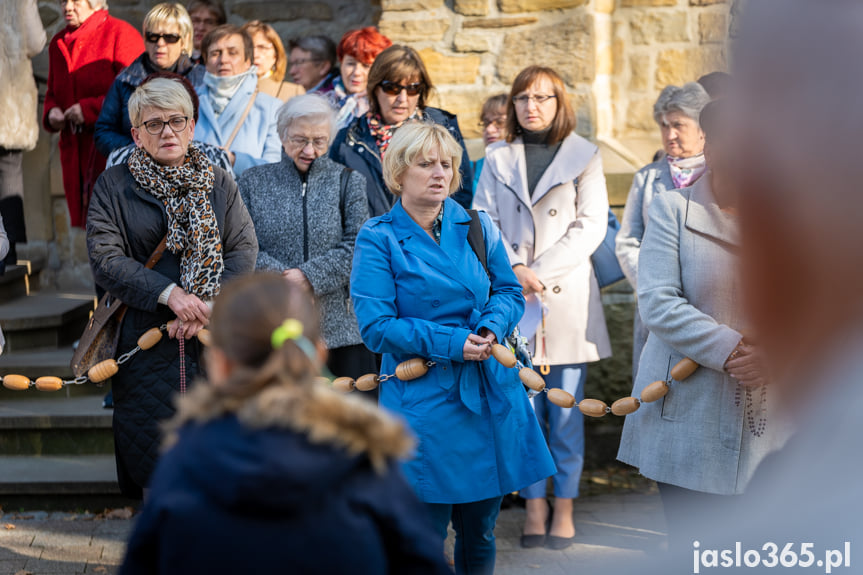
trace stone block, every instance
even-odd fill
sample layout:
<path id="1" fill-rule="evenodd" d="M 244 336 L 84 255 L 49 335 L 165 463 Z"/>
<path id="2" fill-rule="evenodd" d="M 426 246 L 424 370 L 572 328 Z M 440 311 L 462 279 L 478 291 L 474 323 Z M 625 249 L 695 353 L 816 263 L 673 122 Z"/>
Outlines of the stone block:
<path id="1" fill-rule="evenodd" d="M 635 54 L 630 56 L 630 73 L 629 90 L 636 92 L 643 92 L 648 90 L 649 86 L 650 58 L 649 54 Z"/>
<path id="2" fill-rule="evenodd" d="M 143 21 L 148 11 L 148 9 L 133 7 L 112 7 L 110 9 L 110 14 L 111 16 L 124 21 L 133 26 L 136 30 L 140 30 Z"/>
<path id="3" fill-rule="evenodd" d="M 596 12 L 602 14 L 610 14 L 614 12 L 615 6 L 615 0 L 596 0 L 595 9 Z"/>
<path id="4" fill-rule="evenodd" d="M 525 17 L 505 18 L 486 18 L 467 20 L 462 25 L 463 29 L 477 28 L 494 29 L 521 26 L 535 23 L 538 21 L 538 17 L 526 16 Z"/>
<path id="5" fill-rule="evenodd" d="M 254 1 L 250 2 L 235 3 L 231 9 L 231 16 L 237 16 L 246 21 L 256 19 L 266 22 L 287 21 L 306 19 L 306 20 L 329 21 L 333 19 L 333 9 L 329 4 L 322 2 L 280 2 Z"/>
<path id="6" fill-rule="evenodd" d="M 679 85 L 697 80 L 700 76 L 707 73 L 726 69 L 726 58 L 724 50 L 720 47 L 700 47 L 702 48 L 670 49 L 661 51 L 657 56 L 656 77 L 656 84 L 658 89 L 670 84 Z"/>
<path id="7" fill-rule="evenodd" d="M 689 6 L 704 6 L 718 4 L 724 4 L 728 3 L 728 0 L 689 0 Z"/>
<path id="8" fill-rule="evenodd" d="M 587 0 L 498 0 L 498 6 L 501 12 L 508 13 L 513 13 L 532 12 L 571 8 L 581 6 L 587 4 Z"/>
<path id="9" fill-rule="evenodd" d="M 723 12 L 704 12 L 699 15 L 699 36 L 701 44 L 717 43 L 721 43 L 725 42 L 728 36 L 728 16 Z"/>
<path id="10" fill-rule="evenodd" d="M 499 92 L 506 91 L 502 88 L 498 89 L 489 88 L 484 89 L 450 90 L 444 92 L 440 91 L 435 97 L 432 105 L 457 115 L 459 127 L 463 137 L 467 139 L 481 137 L 481 131 L 478 125 L 482 103 L 489 97 Z"/>
<path id="11" fill-rule="evenodd" d="M 654 99 L 648 98 L 642 98 L 640 99 L 631 99 L 627 108 L 626 119 L 626 128 L 631 131 L 649 132 L 656 130 L 656 125 L 653 116 L 653 109 Z"/>
<path id="12" fill-rule="evenodd" d="M 443 0 L 381 0 L 381 9 L 384 11 L 413 11 L 431 10 L 442 7 L 444 4 Z"/>
<path id="13" fill-rule="evenodd" d="M 621 7 L 651 7 L 674 6 L 678 6 L 678 0 L 621 0 Z"/>
<path id="14" fill-rule="evenodd" d="M 473 33 L 460 31 L 455 34 L 454 41 L 454 49 L 459 52 L 487 52 L 492 50 L 491 38 L 484 35 Z"/>
<path id="15" fill-rule="evenodd" d="M 644 45 L 648 44 L 674 42 L 688 42 L 690 39 L 688 15 L 686 11 L 673 11 L 669 12 L 659 11 L 650 11 L 638 15 L 632 18 L 630 22 L 631 37 L 634 44 Z"/>
<path id="16" fill-rule="evenodd" d="M 39 7 L 39 14 L 44 27 L 49 30 L 56 24 L 59 22 L 62 12 L 58 9 L 58 4 L 54 3 L 42 4 Z M 50 33 L 49 35 L 49 41 L 50 39 Z"/>
<path id="17" fill-rule="evenodd" d="M 607 44 L 598 49 L 596 60 L 596 73 L 599 75 L 611 75 L 614 71 L 614 51 L 611 44 Z"/>
<path id="18" fill-rule="evenodd" d="M 437 41 L 442 40 L 450 25 L 450 18 L 401 19 L 393 16 L 389 13 L 384 13 L 378 25 L 380 32 L 394 42 Z"/>
<path id="19" fill-rule="evenodd" d="M 432 79 L 435 84 L 473 84 L 478 76 L 480 61 L 480 57 L 475 55 L 461 56 L 448 56 L 430 48 L 418 51 Z"/>
<path id="20" fill-rule="evenodd" d="M 489 0 L 454 0 L 453 8 L 456 13 L 468 16 L 484 16 L 488 15 L 490 10 L 489 5 Z"/>
<path id="21" fill-rule="evenodd" d="M 504 40 L 503 50 L 498 60 L 498 75 L 504 83 L 509 84 L 522 69 L 532 63 L 539 63 L 557 70 L 567 84 L 574 86 L 579 83 L 591 82 L 595 76 L 595 66 L 593 20 L 591 15 L 574 15 L 562 19 L 554 24 L 525 31 L 515 31 L 507 33 Z"/>

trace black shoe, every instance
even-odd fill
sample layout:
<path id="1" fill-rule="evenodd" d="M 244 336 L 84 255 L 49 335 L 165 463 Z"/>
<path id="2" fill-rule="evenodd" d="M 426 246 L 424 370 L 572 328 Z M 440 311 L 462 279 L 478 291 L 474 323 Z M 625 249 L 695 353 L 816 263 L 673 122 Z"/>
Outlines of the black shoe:
<path id="1" fill-rule="evenodd" d="M 538 548 L 543 547 L 546 543 L 546 534 L 524 535 L 524 533 L 521 537 L 520 542 L 522 548 Z"/>
<path id="2" fill-rule="evenodd" d="M 110 391 L 103 397 L 102 407 L 105 409 L 112 409 L 114 408 L 112 391 Z"/>
<path id="3" fill-rule="evenodd" d="M 549 535 L 546 537 L 545 546 L 546 548 L 554 550 L 563 550 L 571 546 L 575 541 L 575 536 L 570 537 L 566 538 Z"/>

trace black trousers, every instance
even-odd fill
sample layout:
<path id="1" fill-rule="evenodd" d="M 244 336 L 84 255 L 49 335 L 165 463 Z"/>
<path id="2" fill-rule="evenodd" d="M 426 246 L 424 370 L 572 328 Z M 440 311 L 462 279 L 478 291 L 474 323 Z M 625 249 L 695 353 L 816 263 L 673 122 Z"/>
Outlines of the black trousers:
<path id="1" fill-rule="evenodd" d="M 330 349 L 328 353 L 327 367 L 334 377 L 350 377 L 356 379 L 363 375 L 370 373 L 379 373 L 380 357 L 369 350 L 362 344 Z M 354 392 L 377 404 L 378 396 L 378 389 L 368 392 Z"/>

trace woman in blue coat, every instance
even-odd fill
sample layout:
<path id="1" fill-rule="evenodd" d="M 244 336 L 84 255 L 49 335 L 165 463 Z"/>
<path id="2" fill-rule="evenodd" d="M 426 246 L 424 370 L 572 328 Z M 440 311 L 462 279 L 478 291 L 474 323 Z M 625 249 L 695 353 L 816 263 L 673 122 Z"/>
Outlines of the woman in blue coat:
<path id="1" fill-rule="evenodd" d="M 367 402 L 343 396 L 316 381 L 326 355 L 321 341 L 316 310 L 309 293 L 273 273 L 240 278 L 227 285 L 216 301 L 211 324 L 213 345 L 207 350 L 208 378 L 181 398 L 177 417 L 171 423 L 173 445 L 160 461 L 151 485 L 152 489 L 135 524 L 120 571 L 121 575 L 258 574 L 451 575 L 431 524 L 399 470 L 397 459 L 410 449 L 411 441 L 403 426 Z"/>
<path id="2" fill-rule="evenodd" d="M 366 223 L 357 238 L 350 289 L 363 340 L 370 349 L 383 355 L 382 372 L 391 375 L 398 363 L 418 356 L 435 363 L 425 376 L 411 381 L 388 379 L 380 388 L 380 404 L 404 417 L 419 440 L 415 456 L 403 465 L 406 476 L 421 500 L 427 503 L 442 542 L 451 519 L 456 531 L 455 564 L 457 573 L 492 573 L 496 549 L 493 532 L 502 496 L 554 474 L 555 468 L 524 389 L 514 369 L 507 369 L 490 357 L 491 345 L 504 339 L 522 316 L 524 301 L 499 234 L 485 214 L 480 214 L 487 258 L 488 274 L 467 241 L 471 215 L 448 196 L 459 187 L 458 174 L 462 148 L 444 127 L 429 123 L 406 124 L 394 135 L 384 159 L 384 178 L 390 190 L 401 198 L 389 212 Z"/>

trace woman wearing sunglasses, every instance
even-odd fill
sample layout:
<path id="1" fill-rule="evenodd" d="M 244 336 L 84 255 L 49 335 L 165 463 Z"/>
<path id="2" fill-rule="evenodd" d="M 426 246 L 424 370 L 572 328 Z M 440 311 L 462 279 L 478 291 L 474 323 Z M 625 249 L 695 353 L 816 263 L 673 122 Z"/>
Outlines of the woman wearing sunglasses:
<path id="1" fill-rule="evenodd" d="M 201 82 L 205 71 L 203 67 L 195 64 L 190 58 L 193 48 L 193 30 L 191 18 L 184 7 L 177 3 L 161 3 L 152 8 L 144 18 L 143 29 L 146 51 L 117 76 L 106 97 L 98 120 L 95 127 L 95 141 L 98 149 L 106 158 L 115 150 L 132 144 L 131 127 L 128 110 L 128 102 L 131 95 L 148 75 L 159 72 L 172 72 L 184 76 L 195 86 Z"/>
<path id="2" fill-rule="evenodd" d="M 425 105 L 434 86 L 419 55 L 413 48 L 402 45 L 394 45 L 379 54 L 369 70 L 367 88 L 369 111 L 340 131 L 332 145 L 330 153 L 331 158 L 363 174 L 366 178 L 370 217 L 375 217 L 387 213 L 397 200 L 383 181 L 382 160 L 393 134 L 404 124 L 411 121 L 426 121 L 441 125 L 456 139 L 463 151 L 461 166 L 461 185 L 453 195 L 453 199 L 465 207 L 470 207 L 473 195 L 473 175 L 456 116 L 445 111 Z"/>

